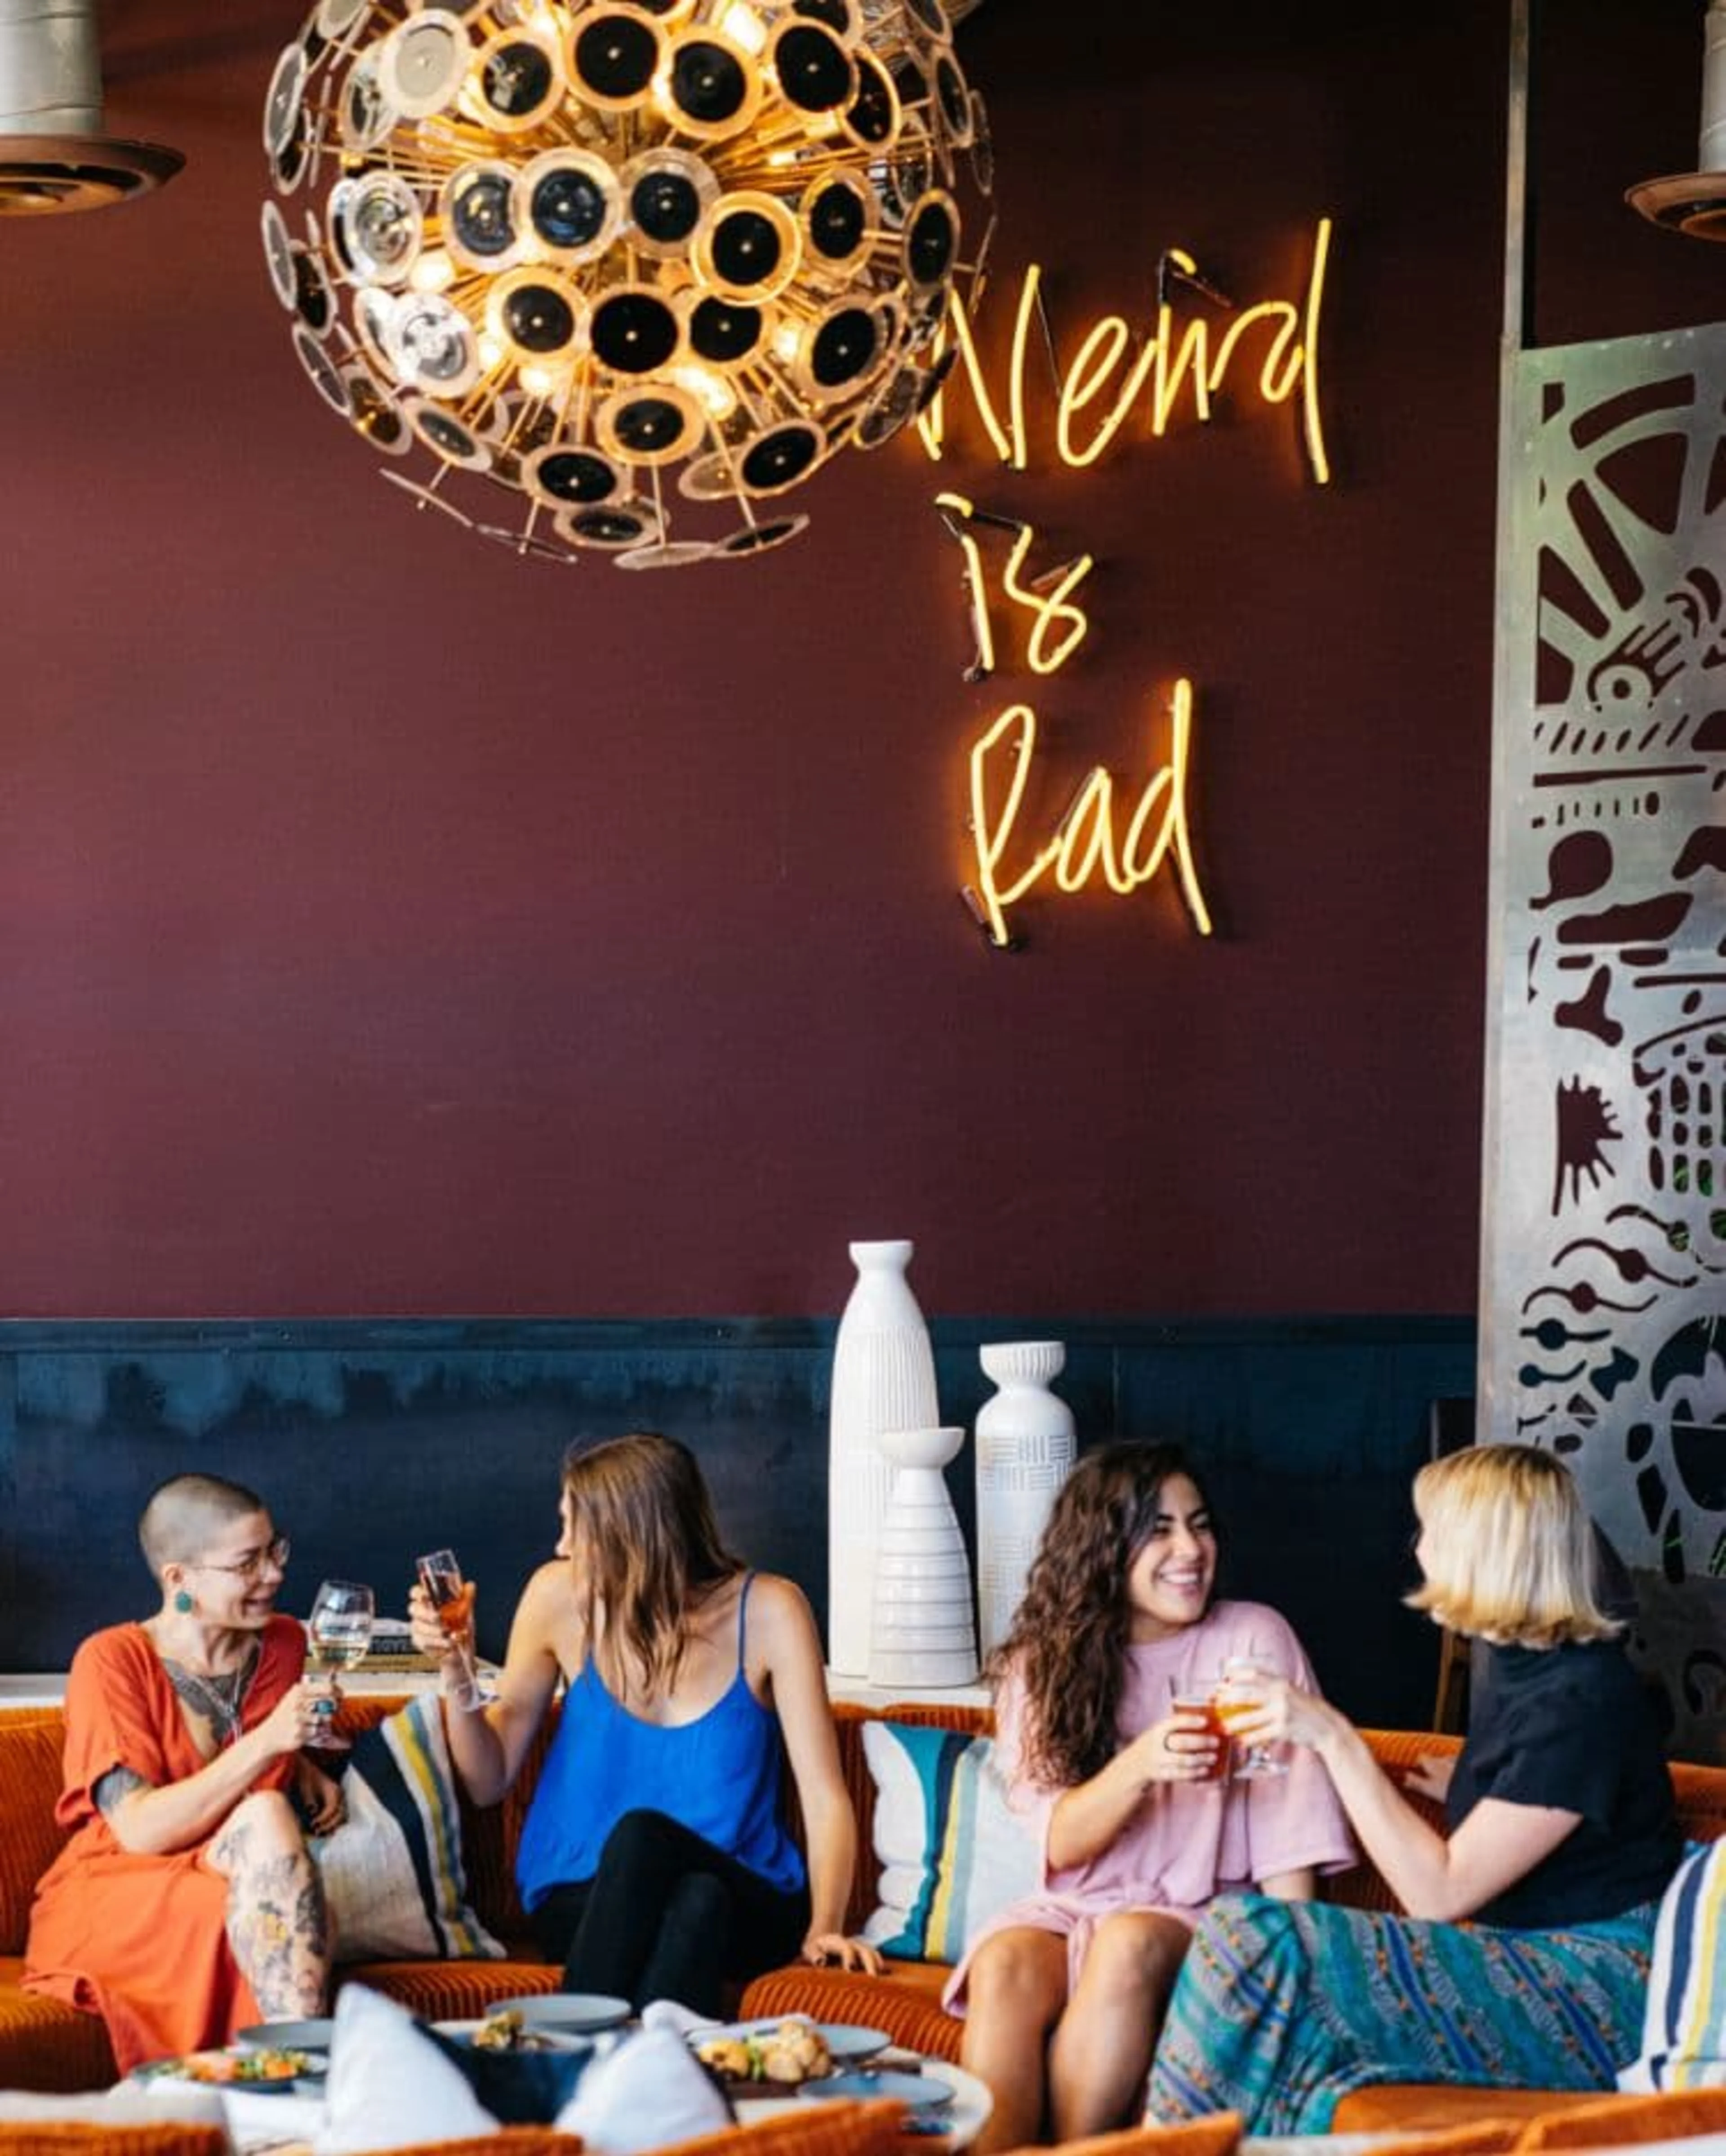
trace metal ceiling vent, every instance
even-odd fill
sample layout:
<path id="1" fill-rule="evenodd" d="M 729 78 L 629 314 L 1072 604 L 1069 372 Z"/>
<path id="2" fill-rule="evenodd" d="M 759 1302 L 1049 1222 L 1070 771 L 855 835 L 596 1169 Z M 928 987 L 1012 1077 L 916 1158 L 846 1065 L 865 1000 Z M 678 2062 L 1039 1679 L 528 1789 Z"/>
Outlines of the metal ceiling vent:
<path id="1" fill-rule="evenodd" d="M 102 135 L 102 97 L 94 0 L 0 0 L 0 216 L 39 214 L 100 208 L 128 200 L 170 180 L 185 162 L 182 153 L 159 145 L 107 138 Z"/>
<path id="2" fill-rule="evenodd" d="M 1726 242 L 1726 0 L 1710 0 L 1705 14 L 1703 108 L 1698 171 L 1691 173 L 1646 181 L 1626 191 L 1626 201 L 1652 222 L 1682 235 Z"/>

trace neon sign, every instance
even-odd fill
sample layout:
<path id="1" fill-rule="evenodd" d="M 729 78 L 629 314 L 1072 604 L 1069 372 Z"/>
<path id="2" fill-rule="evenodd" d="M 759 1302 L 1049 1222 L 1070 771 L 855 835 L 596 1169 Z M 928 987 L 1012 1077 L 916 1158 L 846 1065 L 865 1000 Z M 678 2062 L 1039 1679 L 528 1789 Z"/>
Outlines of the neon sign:
<path id="1" fill-rule="evenodd" d="M 1026 361 L 1032 323 L 1042 322 L 1055 377 L 1055 440 L 1060 463 L 1076 470 L 1094 464 L 1142 407 L 1148 437 L 1163 438 L 1184 394 L 1201 423 L 1235 367 L 1256 350 L 1258 394 L 1267 405 L 1287 403 L 1299 390 L 1302 431 L 1312 476 L 1322 485 L 1331 475 L 1318 390 L 1317 345 L 1330 254 L 1331 220 L 1319 219 L 1306 290 L 1300 300 L 1262 300 L 1238 312 L 1216 341 L 1202 316 L 1177 330 L 1166 287 L 1176 280 L 1225 308 L 1234 304 L 1199 275 L 1193 256 L 1173 249 L 1162 258 L 1155 325 L 1129 357 L 1134 332 L 1124 317 L 1107 315 L 1090 327 L 1069 367 L 1056 366 L 1043 310 L 1040 267 L 1030 265 L 1021 284 L 1002 395 L 992 392 L 965 310 L 954 295 L 946 329 L 981 424 L 1004 463 L 1022 471 L 1028 461 Z M 1196 865 L 1187 797 L 1195 707 L 1191 681 L 1180 677 L 1169 698 L 1169 748 L 1117 829 L 1117 782 L 1099 764 L 1085 775 L 1051 838 L 1030 845 L 1020 832 L 1026 788 L 1037 757 L 1038 716 L 1025 702 L 1005 708 L 973 743 L 969 756 L 970 825 L 976 875 L 961 895 L 996 947 L 1015 948 L 1007 912 L 1044 882 L 1068 893 L 1096 886 L 1128 896 L 1170 867 L 1196 932 L 1210 935 L 1213 924 Z M 1089 633 L 1090 619 L 1076 596 L 1095 564 L 1087 552 L 1036 574 L 1027 572 L 1037 533 L 1025 520 L 995 515 L 950 490 L 935 497 L 946 528 L 960 547 L 975 655 L 963 678 L 979 681 L 996 670 L 997 645 L 980 526 L 1012 534 L 999 587 L 1006 603 L 1029 617 L 1024 661 L 1033 674 L 1048 677 L 1066 665 Z M 947 388 L 917 422 L 930 458 L 939 460 L 945 443 Z"/>

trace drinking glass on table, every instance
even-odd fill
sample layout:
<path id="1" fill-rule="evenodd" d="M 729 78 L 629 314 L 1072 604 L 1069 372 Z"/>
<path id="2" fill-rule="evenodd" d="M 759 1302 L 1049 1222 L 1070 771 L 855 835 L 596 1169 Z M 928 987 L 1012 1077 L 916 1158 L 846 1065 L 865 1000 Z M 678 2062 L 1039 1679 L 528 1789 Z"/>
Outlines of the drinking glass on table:
<path id="1" fill-rule="evenodd" d="M 464 1676 L 474 1696 L 484 1702 L 496 1697 L 492 1686 L 480 1676 L 474 1658 L 470 1635 L 475 1593 L 473 1584 L 464 1579 L 459 1563 L 452 1549 L 444 1548 L 421 1554 L 415 1561 L 419 1578 L 444 1630 L 455 1642 Z"/>
<path id="2" fill-rule="evenodd" d="M 369 1650 L 374 1626 L 374 1597 L 370 1586 L 352 1581 L 326 1580 L 318 1588 L 307 1622 L 308 1661 L 313 1673 L 331 1678 L 336 1671 L 355 1667 Z M 316 1749 L 340 1752 L 349 1748 L 351 1741 L 337 1733 L 331 1724 L 315 1742 Z M 332 1685 L 316 1703 L 321 1717 L 334 1717 L 339 1704 Z"/>
<path id="3" fill-rule="evenodd" d="M 1224 1663 L 1221 1685 L 1215 1700 L 1216 1709 L 1225 1731 L 1256 1711 L 1263 1704 L 1262 1678 L 1267 1667 L 1256 1648 L 1250 1645 L 1245 1655 L 1229 1657 Z M 1288 1773 L 1287 1763 L 1276 1758 L 1266 1743 L 1247 1746 L 1233 1771 L 1232 1779 L 1249 1779 L 1280 1776 Z"/>

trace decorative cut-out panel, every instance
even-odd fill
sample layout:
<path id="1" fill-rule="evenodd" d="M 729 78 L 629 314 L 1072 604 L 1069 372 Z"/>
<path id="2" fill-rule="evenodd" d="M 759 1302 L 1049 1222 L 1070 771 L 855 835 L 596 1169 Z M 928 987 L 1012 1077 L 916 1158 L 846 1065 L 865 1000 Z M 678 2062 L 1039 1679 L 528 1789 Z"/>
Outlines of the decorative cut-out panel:
<path id="1" fill-rule="evenodd" d="M 1567 1458 L 1643 1594 L 1636 1649 L 1668 1693 L 1681 1755 L 1726 1758 L 1726 1640 L 1720 1630 L 1726 1557 L 1726 329 L 1704 329 L 1518 356 L 1506 464 L 1496 732 L 1492 989 L 1487 1076 L 1482 1435 L 1535 1442 Z"/>

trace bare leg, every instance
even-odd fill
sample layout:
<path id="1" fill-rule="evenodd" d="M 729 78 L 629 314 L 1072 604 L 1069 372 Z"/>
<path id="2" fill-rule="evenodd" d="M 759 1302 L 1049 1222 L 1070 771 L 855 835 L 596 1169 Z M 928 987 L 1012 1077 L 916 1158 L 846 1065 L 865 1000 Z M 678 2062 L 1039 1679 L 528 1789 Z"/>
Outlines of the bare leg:
<path id="1" fill-rule="evenodd" d="M 1056 2143 L 1122 2128 L 1141 2118 L 1150 2062 L 1173 1987 L 1192 1933 L 1177 1918 L 1148 1911 L 1124 1911 L 1100 1921 L 1086 1954 L 1070 2009 L 1062 2017 L 1050 2048 L 1049 2071 L 1051 2121 Z"/>
<path id="2" fill-rule="evenodd" d="M 1065 1936 L 1029 1927 L 1013 1927 L 994 1935 L 979 1948 L 969 1972 L 961 2056 L 963 2066 L 986 2083 L 994 2099 L 991 2116 L 973 2146 L 978 2156 L 990 2156 L 1045 2138 L 1045 2056 L 1050 2035 L 1066 2002 L 1067 1948 Z"/>
<path id="3" fill-rule="evenodd" d="M 332 1944 L 321 1881 L 288 1800 L 277 1792 L 259 1792 L 242 1800 L 211 1844 L 208 1861 L 229 1881 L 227 1931 L 236 1960 L 266 2020 L 320 2016 L 326 2008 Z"/>

